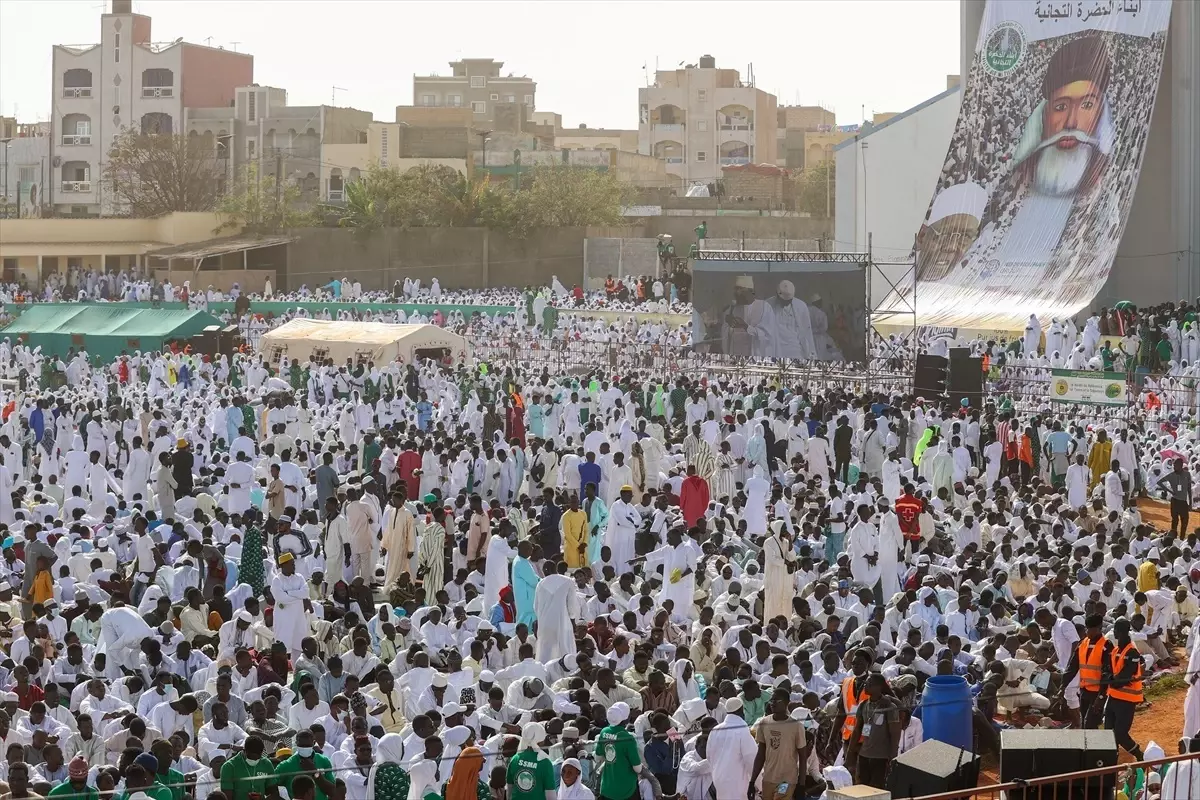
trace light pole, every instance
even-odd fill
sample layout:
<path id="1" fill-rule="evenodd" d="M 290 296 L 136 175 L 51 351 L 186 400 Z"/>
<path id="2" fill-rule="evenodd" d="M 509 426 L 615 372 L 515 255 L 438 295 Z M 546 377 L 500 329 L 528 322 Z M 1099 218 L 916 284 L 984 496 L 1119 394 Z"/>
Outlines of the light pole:
<path id="1" fill-rule="evenodd" d="M 490 135 L 492 131 L 482 131 L 477 133 L 481 140 L 481 148 L 482 152 L 481 159 L 481 165 L 487 176 L 488 183 L 490 183 L 490 172 L 487 172 L 486 155 L 486 148 L 487 144 L 490 140 Z"/>
<path id="2" fill-rule="evenodd" d="M 0 139 L 0 141 L 3 145 L 3 151 L 4 155 L 3 164 L 3 197 L 7 205 L 8 193 L 8 152 L 12 142 L 11 138 Z"/>

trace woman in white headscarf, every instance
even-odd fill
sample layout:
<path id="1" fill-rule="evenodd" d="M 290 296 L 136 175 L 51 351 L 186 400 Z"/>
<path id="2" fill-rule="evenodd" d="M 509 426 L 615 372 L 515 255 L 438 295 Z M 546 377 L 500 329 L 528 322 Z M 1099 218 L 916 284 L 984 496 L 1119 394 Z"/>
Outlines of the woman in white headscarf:
<path id="1" fill-rule="evenodd" d="M 407 800 L 424 800 L 427 796 L 431 798 L 440 798 L 440 794 L 437 789 L 436 775 L 437 771 L 437 763 L 432 760 L 426 759 L 414 763 L 410 768 L 408 774 L 410 782 Z M 368 787 L 367 798 L 373 798 L 370 787 Z"/>
<path id="2" fill-rule="evenodd" d="M 376 761 L 371 767 L 371 775 L 367 775 L 367 797 L 376 800 L 408 800 L 408 791 L 412 783 L 409 779 L 408 772 L 404 771 L 404 737 L 397 733 L 385 734 L 376 747 Z"/>
<path id="3" fill-rule="evenodd" d="M 442 761 L 445 767 L 442 771 L 448 774 L 461 750 L 473 739 L 473 732 L 468 726 L 461 725 L 450 728 L 443 732 L 442 739 L 444 743 Z"/>
<path id="4" fill-rule="evenodd" d="M 558 800 L 595 800 L 595 795 L 582 781 L 582 766 L 579 760 L 575 758 L 567 758 L 561 763 L 561 783 L 557 794 Z"/>
<path id="5" fill-rule="evenodd" d="M 672 675 L 674 679 L 677 696 L 680 704 L 700 697 L 699 687 L 694 674 L 695 670 L 691 661 L 687 659 L 677 659 L 672 665 Z"/>

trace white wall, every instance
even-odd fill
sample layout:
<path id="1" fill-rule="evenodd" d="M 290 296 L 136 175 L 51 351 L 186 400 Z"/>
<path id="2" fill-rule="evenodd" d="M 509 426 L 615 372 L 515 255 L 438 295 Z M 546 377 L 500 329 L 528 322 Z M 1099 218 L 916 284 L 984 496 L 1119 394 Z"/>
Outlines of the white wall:
<path id="1" fill-rule="evenodd" d="M 837 176 L 835 234 L 839 251 L 866 252 L 869 232 L 875 257 L 882 260 L 906 257 L 912 249 L 914 239 L 930 203 L 937 178 L 943 165 L 957 116 L 961 92 L 956 88 L 929 102 L 849 140 L 835 150 Z"/>

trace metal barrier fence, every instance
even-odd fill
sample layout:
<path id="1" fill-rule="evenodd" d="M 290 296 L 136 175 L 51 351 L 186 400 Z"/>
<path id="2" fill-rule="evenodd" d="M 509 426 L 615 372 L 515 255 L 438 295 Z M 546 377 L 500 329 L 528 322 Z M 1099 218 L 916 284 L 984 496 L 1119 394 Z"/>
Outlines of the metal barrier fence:
<path id="1" fill-rule="evenodd" d="M 1191 773 L 1200 770 L 1200 753 L 1188 753 L 1169 757 L 1064 774 L 1048 778 L 1036 778 L 978 787 L 971 789 L 924 796 L 919 800 L 1073 800 L 1077 798 L 1084 800 L 1112 800 L 1117 790 L 1125 785 L 1122 777 L 1140 768 L 1147 777 L 1154 768 L 1162 775 L 1161 800 L 1200 800 L 1200 781 L 1191 777 Z M 1134 796 L 1129 796 L 1127 800 L 1146 800 L 1153 795 L 1149 792 L 1141 792 Z"/>

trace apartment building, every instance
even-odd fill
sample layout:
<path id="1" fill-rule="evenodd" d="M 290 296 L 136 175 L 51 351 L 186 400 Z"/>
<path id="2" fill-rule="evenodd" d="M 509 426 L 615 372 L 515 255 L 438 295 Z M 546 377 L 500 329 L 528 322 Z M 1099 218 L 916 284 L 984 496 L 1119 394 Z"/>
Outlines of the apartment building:
<path id="1" fill-rule="evenodd" d="M 248 165 L 256 165 L 258 176 L 275 175 L 280 168 L 283 181 L 300 187 L 302 202 L 335 201 L 343 199 L 345 181 L 354 177 L 336 163 L 330 168 L 327 147 L 344 145 L 367 145 L 367 131 L 373 120 L 372 112 L 326 105 L 292 106 L 288 104 L 286 90 L 276 87 L 250 85 L 235 88 L 233 105 L 205 108 L 189 108 L 185 110 L 187 133 L 209 141 L 228 181 L 239 179 Z"/>
<path id="2" fill-rule="evenodd" d="M 248 54 L 188 43 L 179 38 L 163 44 L 152 41 L 150 17 L 132 12 L 132 0 L 112 0 L 110 12 L 101 14 L 100 43 L 84 45 L 55 45 L 53 51 L 51 151 L 48 198 L 57 213 L 88 215 L 112 213 L 115 199 L 105 192 L 102 183 L 105 156 L 114 141 L 123 131 L 172 134 L 182 130 L 185 107 L 230 106 L 236 87 L 250 84 L 253 79 L 253 57 Z"/>
<path id="3" fill-rule="evenodd" d="M 695 183 L 706 183 L 721 177 L 722 167 L 754 163 L 775 164 L 777 155 L 777 100 L 775 96 L 758 88 L 749 80 L 743 80 L 738 70 L 718 68 L 712 55 L 704 55 L 698 61 L 675 70 L 657 71 L 654 85 L 639 89 L 638 151 L 667 161 L 667 171 L 678 178 L 683 188 Z"/>
<path id="4" fill-rule="evenodd" d="M 465 108 L 471 110 L 472 126 L 486 128 L 494 125 L 497 104 L 521 104 L 529 114 L 535 110 L 536 83 L 532 78 L 500 73 L 505 63 L 489 59 L 466 59 L 450 62 L 451 74 L 446 76 L 429 75 L 413 77 L 413 106 L 429 108 Z"/>

